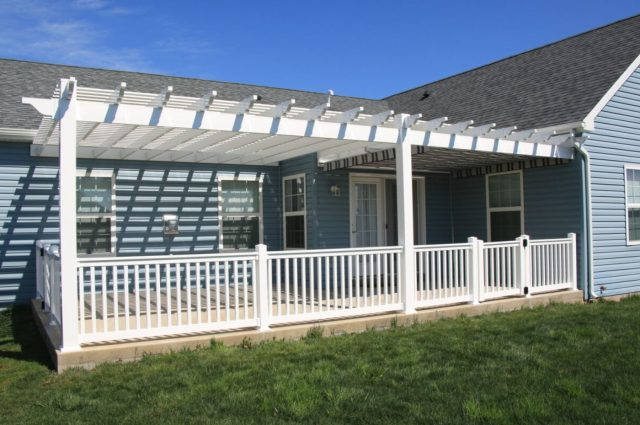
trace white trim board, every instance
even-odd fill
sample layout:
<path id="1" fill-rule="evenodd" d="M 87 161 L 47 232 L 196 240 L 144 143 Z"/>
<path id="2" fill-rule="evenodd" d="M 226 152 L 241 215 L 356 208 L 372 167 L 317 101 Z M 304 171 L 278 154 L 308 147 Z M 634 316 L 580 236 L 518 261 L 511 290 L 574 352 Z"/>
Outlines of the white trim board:
<path id="1" fill-rule="evenodd" d="M 640 54 L 635 59 L 620 76 L 584 119 L 584 127 L 585 131 L 591 131 L 595 130 L 595 120 L 596 118 L 608 103 L 615 95 L 629 78 L 640 66 Z"/>

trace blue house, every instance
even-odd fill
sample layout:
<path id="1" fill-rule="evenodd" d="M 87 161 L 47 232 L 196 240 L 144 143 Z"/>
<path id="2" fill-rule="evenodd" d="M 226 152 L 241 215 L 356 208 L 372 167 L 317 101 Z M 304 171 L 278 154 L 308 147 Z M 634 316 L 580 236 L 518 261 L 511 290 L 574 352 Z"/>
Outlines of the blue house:
<path id="1" fill-rule="evenodd" d="M 442 306 L 580 290 L 585 299 L 640 292 L 640 16 L 636 16 L 382 99 L 366 99 L 261 86 L 2 59 L 0 67 L 4 90 L 0 94 L 0 308 L 36 299 L 47 329 L 58 336 L 57 350 L 72 353 L 89 344 L 253 328 L 264 330 L 293 323 L 420 310 Z"/>

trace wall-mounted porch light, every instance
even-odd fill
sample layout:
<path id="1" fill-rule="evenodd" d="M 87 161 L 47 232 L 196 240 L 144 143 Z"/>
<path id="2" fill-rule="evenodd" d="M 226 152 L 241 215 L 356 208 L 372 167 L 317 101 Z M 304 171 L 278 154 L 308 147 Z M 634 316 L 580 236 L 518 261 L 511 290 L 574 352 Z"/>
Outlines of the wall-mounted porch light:
<path id="1" fill-rule="evenodd" d="M 339 197 L 341 193 L 341 190 L 338 184 L 336 183 L 335 183 L 330 186 L 330 194 L 335 197 Z"/>
<path id="2" fill-rule="evenodd" d="M 163 217 L 163 229 L 164 235 L 179 235 L 179 223 L 177 215 L 164 214 Z"/>

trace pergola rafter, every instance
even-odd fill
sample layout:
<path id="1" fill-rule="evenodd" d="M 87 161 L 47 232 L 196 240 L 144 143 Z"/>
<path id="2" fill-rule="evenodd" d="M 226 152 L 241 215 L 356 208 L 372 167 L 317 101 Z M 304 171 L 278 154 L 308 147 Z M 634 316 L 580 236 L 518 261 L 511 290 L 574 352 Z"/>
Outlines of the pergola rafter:
<path id="1" fill-rule="evenodd" d="M 447 117 L 423 120 L 421 114 L 407 115 L 401 122 L 391 109 L 369 116 L 361 106 L 344 111 L 331 111 L 329 101 L 310 108 L 298 107 L 294 98 L 274 105 L 260 102 L 259 96 L 252 95 L 238 101 L 224 100 L 213 90 L 200 97 L 177 96 L 171 86 L 156 93 L 145 93 L 129 91 L 125 82 L 111 90 L 79 86 L 71 78 L 62 93 L 75 93 L 78 146 L 77 152 L 80 157 L 126 159 L 186 161 L 273 165 L 283 160 L 318 151 L 320 163 L 393 148 L 401 133 L 414 146 L 443 148 L 519 156 L 572 158 L 572 132 L 566 131 L 529 129 L 517 131 L 516 127 L 495 128 L 493 123 L 475 126 L 472 120 L 449 122 Z M 55 125 L 61 113 L 58 106 L 60 93 L 59 87 L 52 98 L 24 98 L 23 102 L 33 105 L 44 117 L 32 147 L 32 155 L 57 156 L 59 132 Z"/>

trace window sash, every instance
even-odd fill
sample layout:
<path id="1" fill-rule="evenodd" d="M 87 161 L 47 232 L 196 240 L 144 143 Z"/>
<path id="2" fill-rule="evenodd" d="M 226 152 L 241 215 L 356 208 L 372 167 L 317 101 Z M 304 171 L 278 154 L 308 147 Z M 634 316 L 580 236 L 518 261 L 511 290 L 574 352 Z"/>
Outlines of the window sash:
<path id="1" fill-rule="evenodd" d="M 285 249 L 305 249 L 307 232 L 306 225 L 306 176 L 302 174 L 283 177 L 283 240 Z M 302 244 L 296 243 L 288 243 L 294 240 L 293 232 L 298 229 L 290 229 L 288 222 L 290 217 L 302 217 L 302 231 L 297 233 L 302 233 Z"/>
<path id="2" fill-rule="evenodd" d="M 79 255 L 110 255 L 114 253 L 116 248 L 116 206 L 115 175 L 112 170 L 86 170 L 78 169 L 76 173 L 76 227 L 82 226 L 86 227 L 87 222 L 80 223 L 81 220 L 90 220 L 103 221 L 101 225 L 96 224 L 95 229 L 96 232 L 104 230 L 108 231 L 108 235 L 101 235 L 107 237 L 108 241 L 102 245 L 98 240 L 94 246 L 82 245 L 87 238 L 83 235 L 78 234 L 77 243 L 77 251 Z M 102 192 L 102 202 L 93 199 L 84 203 L 88 208 L 82 211 L 82 182 L 88 182 L 88 179 L 100 179 L 105 181 L 96 183 L 97 189 L 92 189 L 99 193 Z M 107 196 L 109 197 L 109 205 L 105 205 Z M 104 222 L 105 221 L 110 224 L 105 229 Z M 83 229 L 85 233 L 88 227 Z M 106 246 L 106 249 L 99 249 Z M 96 204 L 99 208 L 94 208 Z M 91 190 L 89 183 L 89 190 Z"/>
<path id="3" fill-rule="evenodd" d="M 225 251 L 246 250 L 253 249 L 255 245 L 263 243 L 263 207 L 262 180 L 249 180 L 229 178 L 222 178 L 218 180 L 219 236 L 220 240 L 219 247 L 219 251 Z M 235 234 L 235 239 L 230 239 L 230 235 L 228 232 L 228 225 L 224 225 L 225 221 L 229 222 L 234 219 L 257 220 L 257 235 L 252 231 L 241 234 Z M 247 240 L 255 240 L 254 246 L 239 246 L 238 242 L 243 236 Z M 238 195 L 243 195 L 242 187 L 248 189 L 243 193 L 246 193 L 247 205 L 238 202 Z M 236 198 L 229 199 L 228 195 L 236 196 Z M 255 192 L 251 193 L 250 189 L 255 189 Z M 233 192 L 235 186 L 236 193 Z M 225 232 L 227 236 L 225 239 Z"/>
<path id="4" fill-rule="evenodd" d="M 636 164 L 625 164 L 624 169 L 625 195 L 625 222 L 627 240 L 627 244 L 632 245 L 640 244 L 640 224 L 637 217 L 640 213 L 640 165 Z"/>
<path id="5" fill-rule="evenodd" d="M 488 174 L 486 177 L 487 229 L 487 237 L 489 241 L 495 241 L 491 234 L 500 234 L 500 230 L 495 229 L 496 226 L 506 225 L 506 223 L 499 222 L 493 223 L 492 217 L 493 213 L 497 213 L 518 212 L 520 227 L 518 237 L 524 232 L 524 196 L 522 171 L 516 171 L 494 174 Z M 518 201 L 518 205 L 502 206 L 492 206 L 492 199 L 495 200 L 497 196 L 492 196 L 495 190 L 501 191 L 505 190 L 510 194 L 506 199 L 510 200 L 514 199 Z M 494 180 L 504 178 L 507 181 L 499 182 Z M 517 195 L 513 196 L 513 190 L 517 190 Z M 501 201 L 505 198 L 497 197 Z M 513 184 L 517 179 L 517 185 Z"/>

